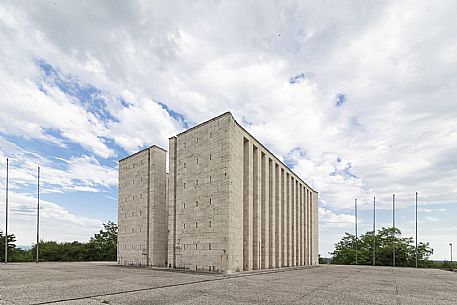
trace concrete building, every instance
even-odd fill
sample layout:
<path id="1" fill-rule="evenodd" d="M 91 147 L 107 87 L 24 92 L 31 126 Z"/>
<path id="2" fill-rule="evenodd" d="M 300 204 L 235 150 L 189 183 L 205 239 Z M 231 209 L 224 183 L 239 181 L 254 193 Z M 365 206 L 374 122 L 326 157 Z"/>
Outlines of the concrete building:
<path id="1" fill-rule="evenodd" d="M 228 112 L 187 130 L 169 139 L 169 175 L 165 171 L 166 152 L 157 146 L 153 146 L 119 161 L 119 215 L 118 264 L 146 265 L 230 273 L 240 271 L 318 264 L 317 193 L 236 122 L 231 113 Z"/>

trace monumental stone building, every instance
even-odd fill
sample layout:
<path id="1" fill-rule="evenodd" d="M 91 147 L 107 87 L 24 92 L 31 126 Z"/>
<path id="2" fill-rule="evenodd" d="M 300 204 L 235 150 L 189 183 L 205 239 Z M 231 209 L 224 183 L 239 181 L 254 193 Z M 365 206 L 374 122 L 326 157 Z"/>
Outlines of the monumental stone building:
<path id="1" fill-rule="evenodd" d="M 187 130 L 169 139 L 169 174 L 166 173 L 166 151 L 154 145 L 119 161 L 118 263 L 122 265 L 142 265 L 228 273 L 240 271 L 318 264 L 318 241 L 317 212 L 318 193 L 308 185 L 236 122 L 231 113 L 228 112 Z"/>

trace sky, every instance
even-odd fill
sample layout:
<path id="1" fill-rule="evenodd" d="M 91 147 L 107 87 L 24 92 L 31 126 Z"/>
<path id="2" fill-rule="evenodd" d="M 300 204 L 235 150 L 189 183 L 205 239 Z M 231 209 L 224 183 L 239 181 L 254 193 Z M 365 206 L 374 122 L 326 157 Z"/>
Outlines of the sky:
<path id="1" fill-rule="evenodd" d="M 17 236 L 17 245 L 30 245 L 35 241 L 36 193 L 37 166 L 41 166 L 41 237 L 46 240 L 67 241 L 86 241 L 109 220 L 117 222 L 118 159 L 154 144 L 167 148 L 169 137 L 226 111 L 231 111 L 237 121 L 319 192 L 319 253 L 326 258 L 345 232 L 354 233 L 354 198 L 358 199 L 360 233 L 371 230 L 373 201 L 376 195 L 376 228 L 392 226 L 392 194 L 396 193 L 397 225 L 404 235 L 415 237 L 415 192 L 418 192 L 418 241 L 429 242 L 434 251 L 433 259 L 449 259 L 449 243 L 457 244 L 457 30 L 457 1 L 103 1 L 0 1 L 0 228 L 4 229 L 5 210 L 6 158 L 10 160 L 9 192 L 10 204 L 9 232 Z"/>

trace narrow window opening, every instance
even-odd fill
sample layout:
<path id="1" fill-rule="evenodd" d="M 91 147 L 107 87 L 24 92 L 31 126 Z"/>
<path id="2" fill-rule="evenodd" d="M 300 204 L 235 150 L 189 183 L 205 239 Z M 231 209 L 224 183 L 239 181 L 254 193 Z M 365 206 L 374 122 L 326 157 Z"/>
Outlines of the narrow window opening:
<path id="1" fill-rule="evenodd" d="M 196 222 L 195 225 L 196 228 L 198 228 L 198 222 Z"/>
<path id="2" fill-rule="evenodd" d="M 186 163 L 184 163 L 184 168 L 186 168 Z"/>
<path id="3" fill-rule="evenodd" d="M 195 245 L 195 249 L 197 250 L 198 249 L 198 245 L 196 243 Z"/>
<path id="4" fill-rule="evenodd" d="M 197 157 L 196 159 L 196 163 L 198 164 L 198 160 L 199 161 Z"/>
<path id="5" fill-rule="evenodd" d="M 209 157 L 210 160 L 212 160 L 212 154 L 210 154 Z"/>
<path id="6" fill-rule="evenodd" d="M 186 208 L 186 204 L 184 203 L 183 205 L 183 209 L 185 209 Z"/>
<path id="7" fill-rule="evenodd" d="M 186 224 L 183 224 L 183 229 L 186 229 Z"/>
<path id="8" fill-rule="evenodd" d="M 211 245 L 211 243 L 209 243 L 209 250 L 212 250 Z"/>
<path id="9" fill-rule="evenodd" d="M 198 186 L 198 178 L 196 181 L 196 186 Z"/>
<path id="10" fill-rule="evenodd" d="M 209 204 L 212 205 L 212 199 L 210 198 L 209 200 Z"/>
<path id="11" fill-rule="evenodd" d="M 198 201 L 196 201 L 196 207 L 198 207 Z"/>
<path id="12" fill-rule="evenodd" d="M 185 190 L 186 188 L 186 184 L 185 182 L 183 187 L 184 187 Z"/>
<path id="13" fill-rule="evenodd" d="M 209 180 L 210 184 L 212 181 L 212 177 L 210 175 Z"/>
<path id="14" fill-rule="evenodd" d="M 212 221 L 209 221 L 209 227 L 212 227 Z"/>
<path id="15" fill-rule="evenodd" d="M 197 144 L 199 140 L 197 136 L 196 141 Z"/>

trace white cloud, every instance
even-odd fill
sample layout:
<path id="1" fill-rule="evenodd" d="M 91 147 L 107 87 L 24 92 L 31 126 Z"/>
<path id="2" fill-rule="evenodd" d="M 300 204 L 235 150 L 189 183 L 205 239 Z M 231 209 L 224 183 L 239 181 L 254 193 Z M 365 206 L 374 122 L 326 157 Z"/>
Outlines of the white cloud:
<path id="1" fill-rule="evenodd" d="M 72 157 L 68 160 L 47 158 L 32 151 L 27 151 L 8 141 L 0 137 L 0 146 L 4 151 L 0 151 L 0 163 L 2 168 L 6 168 L 6 157 L 10 158 L 9 175 L 10 188 L 19 192 L 24 185 L 36 184 L 37 178 L 37 167 L 41 166 L 41 178 L 42 192 L 88 191 L 93 192 L 103 191 L 106 188 L 117 185 L 117 179 L 118 173 L 115 164 L 111 167 L 101 165 L 96 158 L 84 155 L 80 157 Z M 0 178 L 1 185 L 5 185 L 5 177 L 3 174 Z M 60 160 L 60 163 L 55 162 Z"/>
<path id="2" fill-rule="evenodd" d="M 331 211 L 332 210 L 327 210 L 323 208 L 319 208 L 319 225 L 321 228 L 332 227 L 349 227 L 354 225 L 355 223 L 355 218 L 353 215 L 341 214 L 337 214 Z"/>
<path id="3" fill-rule="evenodd" d="M 426 216 L 425 219 L 431 222 L 438 222 L 439 220 L 439 218 L 430 216 Z"/>
<path id="4" fill-rule="evenodd" d="M 40 238 L 44 240 L 56 241 L 87 241 L 101 228 L 103 220 L 90 218 L 85 216 L 72 214 L 67 210 L 56 203 L 40 200 Z M 9 225 L 8 232 L 15 235 L 17 239 L 16 245 L 29 245 L 36 242 L 36 220 L 37 202 L 36 198 L 9 191 Z M 0 217 L 5 220 L 5 206 L 0 204 Z M 3 199 L 6 192 L 2 188 L 0 195 Z M 4 232 L 4 226 L 0 229 Z"/>
<path id="5" fill-rule="evenodd" d="M 195 123 L 228 110 L 275 153 L 296 163 L 295 171 L 319 191 L 322 209 L 336 214 L 353 206 L 354 198 L 358 198 L 361 210 L 370 208 L 375 195 L 380 209 L 391 207 L 391 193 L 397 194 L 397 207 L 407 207 L 414 203 L 414 192 L 418 191 L 420 204 L 455 204 L 457 200 L 455 181 L 457 174 L 457 109 L 454 102 L 457 95 L 457 41 L 449 30 L 457 27 L 454 16 L 457 6 L 452 0 L 436 4 L 425 1 L 372 3 L 368 6 L 355 6 L 349 2 L 327 4 L 321 1 L 244 3 L 231 1 L 182 3 L 129 1 L 113 6 L 108 2 L 66 3 L 14 1 L 0 4 L 0 39 L 6 42 L 0 52 L 0 105 L 4 111 L 0 115 L 0 132 L 66 145 L 68 141 L 79 143 L 99 157 L 115 156 L 115 152 L 107 142 L 112 141 L 130 153 L 151 143 L 166 146 L 167 138 L 181 129 L 177 122 L 158 105 L 159 101 L 183 115 L 188 122 Z M 105 109 L 115 118 L 110 121 L 100 119 L 76 101 L 49 84 L 34 63 L 35 59 L 43 59 L 61 72 L 100 89 L 107 103 Z M 112 183 L 103 169 L 95 180 L 76 187 L 88 189 Z M 58 128 L 64 140 L 49 135 L 43 128 Z M 94 162 L 90 156 L 67 162 L 82 162 L 90 168 Z M 289 79 L 301 73 L 308 75 L 301 81 L 290 85 Z M 345 103 L 336 108 L 337 94 L 345 94 Z M 48 94 L 41 92 L 36 84 L 41 84 Z M 129 102 L 128 107 L 120 102 L 120 97 Z"/>

